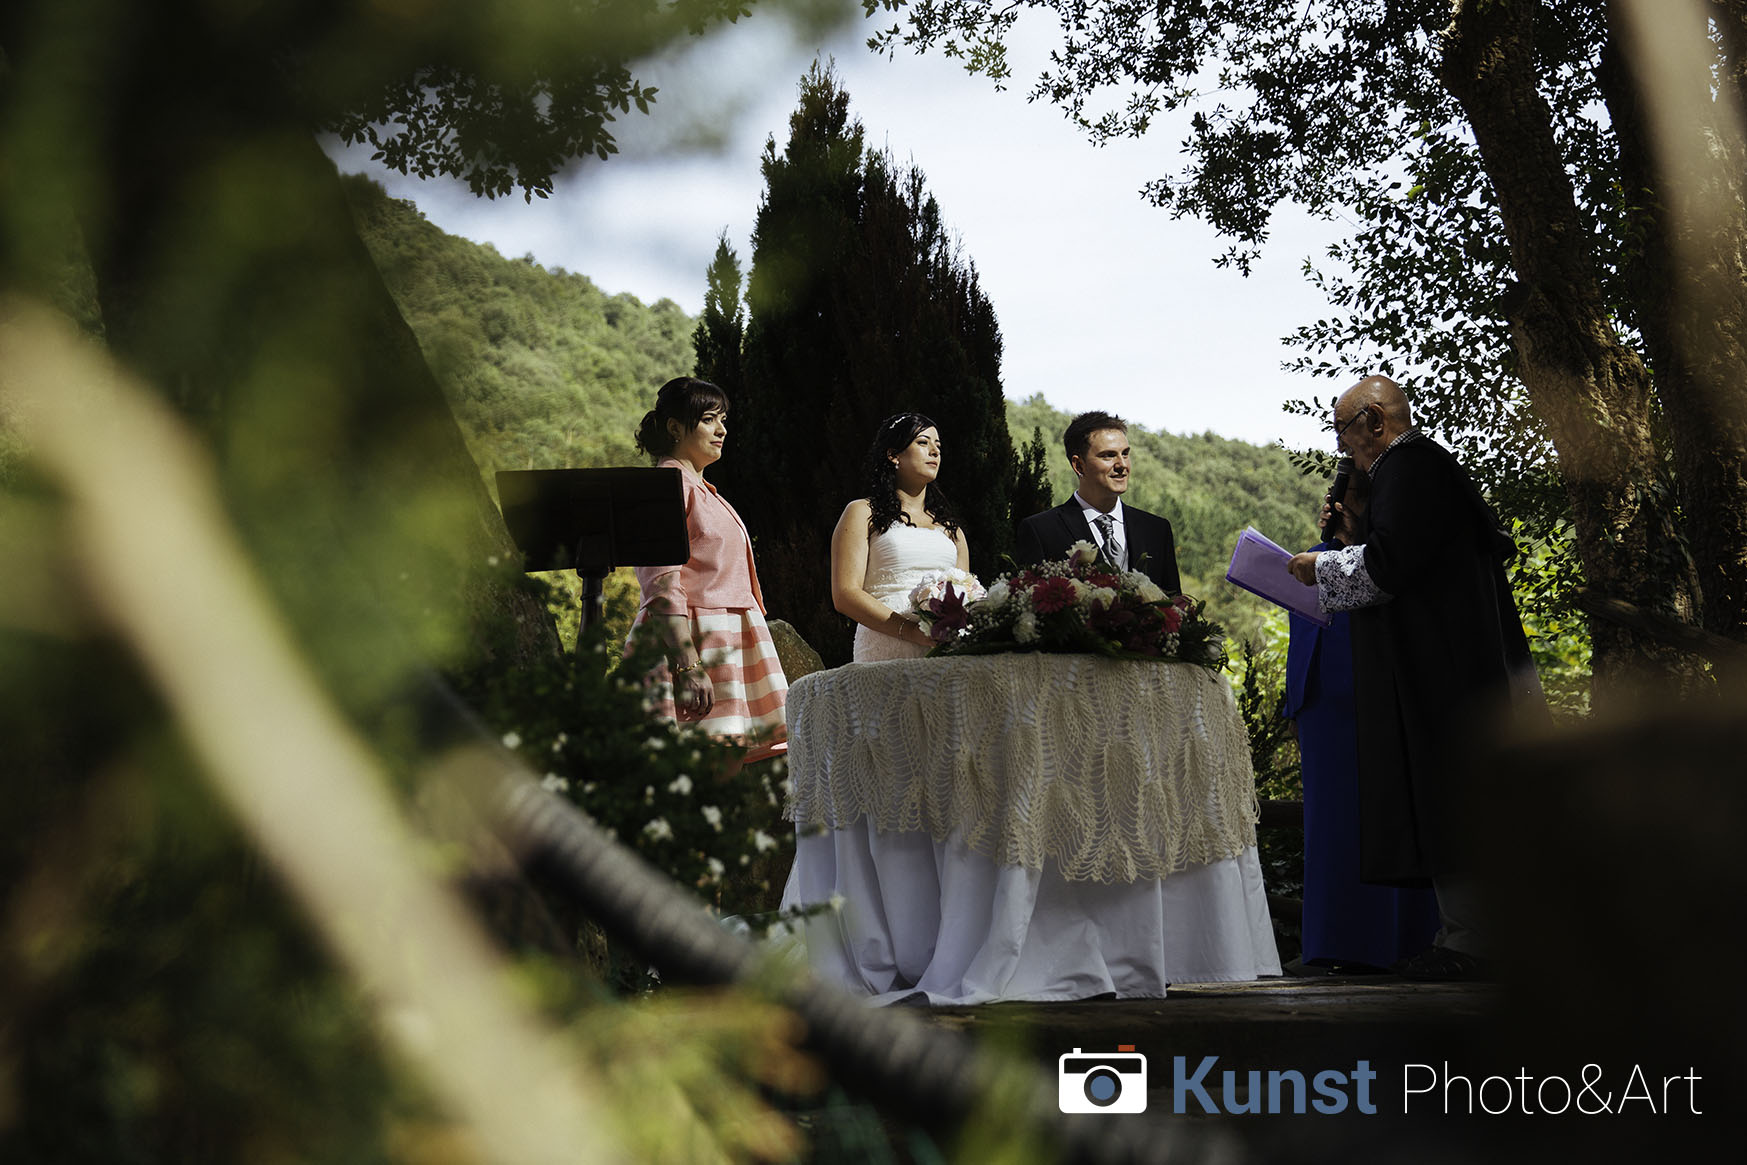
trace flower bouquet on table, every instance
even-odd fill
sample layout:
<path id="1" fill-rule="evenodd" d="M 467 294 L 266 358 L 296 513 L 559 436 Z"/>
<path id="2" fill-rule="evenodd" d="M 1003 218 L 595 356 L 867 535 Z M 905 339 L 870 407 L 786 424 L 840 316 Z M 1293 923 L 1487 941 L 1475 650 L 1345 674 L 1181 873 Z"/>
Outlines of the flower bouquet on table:
<path id="1" fill-rule="evenodd" d="M 1185 595 L 1169 596 L 1148 577 L 1137 571 L 1119 571 L 1104 560 L 1091 542 L 1076 542 L 1066 558 L 1015 571 L 997 579 L 980 600 L 963 605 L 964 630 L 949 636 L 934 633 L 939 644 L 930 655 L 1020 652 L 1096 653 L 1114 657 L 1195 663 L 1217 672 L 1226 662 L 1224 629 L 1203 616 L 1204 604 Z M 944 613 L 936 617 L 936 629 L 950 616 Z"/>
<path id="2" fill-rule="evenodd" d="M 925 631 L 939 644 L 965 634 L 969 626 L 968 605 L 984 598 L 985 588 L 973 574 L 954 568 L 923 573 L 909 595 L 912 614 L 916 615 Z"/>

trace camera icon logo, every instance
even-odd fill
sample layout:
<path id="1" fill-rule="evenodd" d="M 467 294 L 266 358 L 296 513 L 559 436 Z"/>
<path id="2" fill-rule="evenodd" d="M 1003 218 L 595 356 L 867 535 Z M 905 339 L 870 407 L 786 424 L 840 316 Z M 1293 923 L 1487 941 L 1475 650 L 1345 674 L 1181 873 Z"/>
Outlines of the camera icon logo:
<path id="1" fill-rule="evenodd" d="M 1058 1106 L 1062 1113 L 1142 1113 L 1146 1111 L 1147 1063 L 1145 1055 L 1135 1052 L 1135 1045 L 1121 1044 L 1115 1053 L 1105 1052 L 1084 1053 L 1079 1047 L 1058 1058 Z"/>

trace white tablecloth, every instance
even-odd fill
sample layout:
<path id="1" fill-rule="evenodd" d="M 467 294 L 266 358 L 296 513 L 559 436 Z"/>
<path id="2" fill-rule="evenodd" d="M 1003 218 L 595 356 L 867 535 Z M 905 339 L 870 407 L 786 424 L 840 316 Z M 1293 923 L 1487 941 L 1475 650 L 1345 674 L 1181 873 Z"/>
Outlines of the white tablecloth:
<path id="1" fill-rule="evenodd" d="M 1254 841 L 1255 801 L 1247 741 L 1227 680 L 1192 665 L 1113 661 L 1091 656 L 1001 655 L 856 664 L 803 677 L 790 689 L 790 817 L 798 823 L 797 855 L 783 906 L 837 902 L 805 928 L 816 971 L 879 1002 L 909 999 L 940 1004 L 1164 995 L 1166 983 L 1246 979 L 1280 972 Z"/>

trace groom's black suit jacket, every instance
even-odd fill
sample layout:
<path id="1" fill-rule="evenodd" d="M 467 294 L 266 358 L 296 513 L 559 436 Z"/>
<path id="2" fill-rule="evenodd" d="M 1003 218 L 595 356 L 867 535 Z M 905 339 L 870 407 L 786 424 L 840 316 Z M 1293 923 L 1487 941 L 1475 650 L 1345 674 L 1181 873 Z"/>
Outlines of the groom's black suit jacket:
<path id="1" fill-rule="evenodd" d="M 1074 542 L 1083 541 L 1099 544 L 1085 518 L 1078 497 L 1071 495 L 1066 503 L 1024 519 L 1018 527 L 1015 559 L 1022 566 L 1030 566 L 1046 560 L 1064 558 Z M 1169 594 L 1181 592 L 1172 528 L 1169 520 L 1123 503 L 1123 516 L 1130 569 L 1139 569 Z"/>

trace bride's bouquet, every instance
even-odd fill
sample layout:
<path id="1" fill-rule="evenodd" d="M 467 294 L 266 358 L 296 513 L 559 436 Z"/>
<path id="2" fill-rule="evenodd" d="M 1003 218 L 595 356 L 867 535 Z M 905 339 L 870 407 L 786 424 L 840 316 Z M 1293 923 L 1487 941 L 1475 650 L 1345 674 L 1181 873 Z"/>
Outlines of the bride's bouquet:
<path id="1" fill-rule="evenodd" d="M 969 626 L 968 605 L 983 598 L 986 592 L 984 586 L 974 575 L 956 568 L 925 572 L 910 592 L 909 599 L 912 613 L 916 615 L 925 631 L 939 644 L 965 634 Z"/>
<path id="2" fill-rule="evenodd" d="M 1204 604 L 1185 595 L 1170 596 L 1140 571 L 1119 571 L 1103 559 L 1094 545 L 1084 540 L 1073 545 L 1065 558 L 998 577 L 980 600 L 965 607 L 966 629 L 949 637 L 934 634 L 939 644 L 930 654 L 973 654 L 1032 651 L 1097 653 L 1115 657 L 1190 662 L 1218 671 L 1226 662 L 1223 628 L 1204 617 Z"/>

